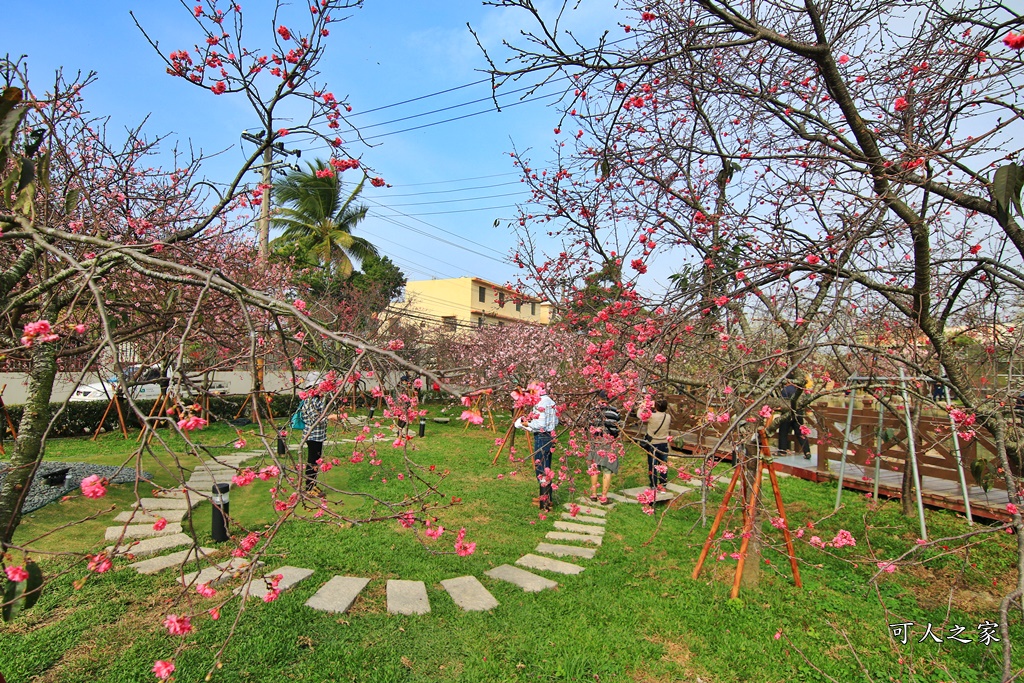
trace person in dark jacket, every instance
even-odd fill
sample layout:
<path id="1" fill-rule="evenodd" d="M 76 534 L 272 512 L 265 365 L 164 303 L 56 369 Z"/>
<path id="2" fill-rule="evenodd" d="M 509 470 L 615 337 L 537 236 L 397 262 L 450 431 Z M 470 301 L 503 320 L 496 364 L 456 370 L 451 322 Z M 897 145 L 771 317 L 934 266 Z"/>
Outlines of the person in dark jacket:
<path id="1" fill-rule="evenodd" d="M 804 423 L 803 416 L 794 408 L 781 422 L 778 434 L 780 456 L 788 455 L 791 438 L 795 440 L 802 450 L 805 459 L 811 459 L 809 439 L 801 432 Z M 786 384 L 781 391 L 781 397 L 792 403 L 794 398 L 798 396 L 800 389 L 792 380 L 787 380 Z"/>

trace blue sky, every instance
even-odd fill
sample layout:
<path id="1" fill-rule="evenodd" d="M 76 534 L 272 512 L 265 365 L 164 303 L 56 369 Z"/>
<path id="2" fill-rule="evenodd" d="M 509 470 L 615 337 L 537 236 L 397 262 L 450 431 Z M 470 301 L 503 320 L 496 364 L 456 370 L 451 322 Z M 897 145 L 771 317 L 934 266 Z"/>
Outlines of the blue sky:
<path id="1" fill-rule="evenodd" d="M 515 203 L 528 197 L 507 154 L 514 147 L 533 150 L 534 158 L 549 158 L 559 114 L 549 99 L 426 128 L 376 138 L 374 148 L 356 147 L 352 149 L 393 187 L 365 189 L 364 195 L 372 214 L 358 230 L 401 266 L 410 279 L 472 275 L 502 282 L 515 277 L 516 269 L 504 260 L 515 240 L 506 227 L 493 228 L 494 220 L 513 217 Z M 85 93 L 91 112 L 111 116 L 110 129 L 116 133 L 149 117 L 146 129 L 151 136 L 170 135 L 164 148 L 192 146 L 207 153 L 221 152 L 206 165 L 206 175 L 215 181 L 229 178 L 242 161 L 241 131 L 258 123 L 241 98 L 211 95 L 170 76 L 129 15 L 131 10 L 164 52 L 192 47 L 200 36 L 187 9 L 175 0 L 53 0 L 42 9 L 29 3 L 8 3 L 0 30 L 0 42 L 10 55 L 28 54 L 33 87 L 43 89 L 55 70 L 99 72 L 99 81 Z M 360 115 L 361 112 L 480 80 L 486 63 L 466 25 L 469 21 L 489 46 L 500 47 L 501 38 L 516 39 L 525 13 L 481 6 L 479 0 L 369 0 L 363 9 L 352 11 L 350 19 L 334 26 L 322 72 L 334 94 L 346 97 L 367 137 L 487 109 L 487 101 L 399 123 L 389 121 L 490 96 L 490 84 L 484 83 L 420 101 Z M 271 38 L 270 0 L 242 0 L 249 42 L 265 47 Z M 573 20 L 584 36 L 615 25 L 609 0 L 590 0 Z M 302 1 L 284 9 L 284 16 L 301 16 L 306 7 Z"/>

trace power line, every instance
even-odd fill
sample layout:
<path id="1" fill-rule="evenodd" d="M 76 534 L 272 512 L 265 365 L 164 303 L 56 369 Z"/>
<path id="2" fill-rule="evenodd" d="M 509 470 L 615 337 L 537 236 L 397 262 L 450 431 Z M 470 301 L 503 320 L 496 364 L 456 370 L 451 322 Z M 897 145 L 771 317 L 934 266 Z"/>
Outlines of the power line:
<path id="1" fill-rule="evenodd" d="M 492 256 L 474 250 L 457 243 L 449 241 L 427 232 L 400 222 L 390 216 L 375 214 L 370 214 L 375 217 L 411 231 L 429 238 L 491 260 L 500 263 L 505 263 L 505 262 Z"/>
<path id="2" fill-rule="evenodd" d="M 484 207 L 470 209 L 455 210 L 447 211 L 425 212 L 414 214 L 407 214 L 401 213 L 395 215 L 410 216 L 408 217 L 420 216 L 443 215 L 455 214 L 482 211 L 516 208 L 516 205 L 504 205 L 500 206 Z M 372 214 L 382 218 L 386 216 L 382 214 Z"/>
<path id="3" fill-rule="evenodd" d="M 473 82 L 457 86 L 443 90 L 394 103 L 351 114 L 351 118 L 357 116 L 395 107 L 433 97 L 488 82 L 491 78 L 485 78 Z"/>
<path id="4" fill-rule="evenodd" d="M 394 194 L 388 193 L 388 198 L 418 196 L 454 193 L 479 189 L 487 189 L 512 185 L 521 185 L 520 181 L 511 181 L 507 182 L 446 190 L 438 190 L 413 193 L 408 193 Z M 410 187 L 413 185 L 404 185 L 401 187 Z M 454 181 L 438 181 L 441 182 L 456 182 Z"/>
<path id="5" fill-rule="evenodd" d="M 418 219 L 411 215 L 394 209 L 386 204 L 377 200 L 366 198 L 370 202 L 381 208 L 396 211 L 397 215 L 404 217 L 411 218 L 438 231 L 452 236 L 490 251 L 496 254 L 503 256 L 502 252 L 453 232 Z M 374 213 L 379 217 L 384 218 L 393 218 L 393 216 L 382 215 L 378 213 Z M 417 230 L 403 224 L 399 224 L 403 227 L 416 231 Z"/>
<path id="6" fill-rule="evenodd" d="M 394 204 L 389 204 L 388 208 L 403 206 L 416 206 L 442 204 L 446 204 L 460 202 L 478 201 L 488 199 L 515 196 L 523 196 L 523 191 L 518 192 L 473 197 L 442 200 L 435 201 L 417 202 Z"/>
<path id="7" fill-rule="evenodd" d="M 453 183 L 458 182 L 462 182 L 514 175 L 519 176 L 520 172 L 507 172 L 505 173 L 495 174 L 472 177 L 468 178 L 454 179 L 439 181 L 435 181 L 406 184 L 401 187 L 414 187 Z"/>
<path id="8" fill-rule="evenodd" d="M 403 133 L 409 132 L 469 118 L 488 113 L 500 111 L 498 108 L 488 108 L 467 114 L 424 124 L 394 131 L 387 132 L 367 137 L 361 137 L 360 141 L 366 142 L 377 139 Z M 505 109 L 553 97 L 560 97 L 560 93 L 551 93 L 521 100 L 504 106 L 502 109 Z"/>

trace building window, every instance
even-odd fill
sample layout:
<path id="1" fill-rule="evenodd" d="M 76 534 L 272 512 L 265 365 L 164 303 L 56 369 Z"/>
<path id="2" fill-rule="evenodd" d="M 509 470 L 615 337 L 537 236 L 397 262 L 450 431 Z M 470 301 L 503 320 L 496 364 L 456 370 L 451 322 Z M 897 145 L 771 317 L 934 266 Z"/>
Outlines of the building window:
<path id="1" fill-rule="evenodd" d="M 498 303 L 499 307 L 503 307 L 505 304 L 505 293 L 503 292 L 499 292 L 498 295 Z"/>
<path id="2" fill-rule="evenodd" d="M 452 329 L 456 328 L 457 324 L 457 320 L 456 316 L 443 316 L 441 319 L 444 326 Z"/>
<path id="3" fill-rule="evenodd" d="M 479 286 L 478 291 L 478 302 L 486 302 L 486 288 L 483 286 Z"/>
<path id="4" fill-rule="evenodd" d="M 522 308 L 522 306 L 521 302 L 517 302 L 515 306 L 516 312 L 521 312 Z"/>
<path id="5" fill-rule="evenodd" d="M 531 301 L 530 313 L 531 317 L 536 315 L 536 304 L 532 302 Z"/>

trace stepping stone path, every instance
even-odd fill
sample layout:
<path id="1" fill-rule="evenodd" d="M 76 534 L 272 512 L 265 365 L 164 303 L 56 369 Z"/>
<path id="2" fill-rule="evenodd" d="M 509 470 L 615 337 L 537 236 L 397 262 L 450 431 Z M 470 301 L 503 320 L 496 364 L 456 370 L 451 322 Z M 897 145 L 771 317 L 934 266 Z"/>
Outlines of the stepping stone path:
<path id="1" fill-rule="evenodd" d="M 561 519 L 582 523 L 601 525 L 603 526 L 606 522 L 605 518 L 585 515 L 578 515 L 574 516 L 570 513 L 561 513 Z"/>
<path id="2" fill-rule="evenodd" d="M 316 610 L 332 613 L 344 613 L 350 608 L 359 594 L 365 587 L 371 579 L 346 576 L 335 576 L 326 583 L 311 597 L 305 602 L 306 606 Z"/>
<path id="3" fill-rule="evenodd" d="M 601 517 L 605 517 L 607 514 L 607 510 L 596 507 L 582 506 L 576 506 L 579 514 Z M 566 503 L 563 507 L 567 510 L 572 510 L 574 505 L 570 503 Z"/>
<path id="4" fill-rule="evenodd" d="M 543 542 L 538 544 L 536 551 L 541 553 L 558 557 L 571 556 L 588 559 L 592 559 L 598 551 L 594 548 L 590 548 L 544 543 Z"/>
<path id="5" fill-rule="evenodd" d="M 114 519 L 115 522 L 123 523 L 150 524 L 156 523 L 161 517 L 168 522 L 182 522 L 188 511 L 183 508 L 181 509 L 172 509 L 160 510 L 154 515 L 144 513 L 138 509 L 131 511 L 125 511 L 118 514 Z"/>
<path id="6" fill-rule="evenodd" d="M 559 531 L 572 532 L 576 533 L 603 536 L 605 532 L 604 526 L 599 526 L 562 521 L 554 521 L 554 528 Z"/>
<path id="7" fill-rule="evenodd" d="M 143 557 L 174 548 L 194 545 L 191 537 L 183 533 L 166 536 L 155 537 L 136 541 L 127 540 L 115 546 L 108 546 L 106 550 L 109 555 L 131 555 L 135 557 Z"/>
<path id="8" fill-rule="evenodd" d="M 195 560 L 202 556 L 216 552 L 216 549 L 206 548 L 199 548 L 197 553 L 195 548 L 185 550 L 141 561 L 128 566 L 134 569 L 139 573 L 149 575 L 157 573 L 173 566 L 181 566 L 187 563 Z"/>
<path id="9" fill-rule="evenodd" d="M 526 592 L 539 592 L 546 589 L 555 588 L 558 584 L 554 581 L 513 566 L 505 564 L 494 568 L 484 573 L 492 578 L 512 583 L 520 587 Z"/>
<path id="10" fill-rule="evenodd" d="M 392 614 L 414 615 L 430 613 L 430 607 L 425 585 L 422 581 L 398 580 L 387 580 L 387 611 Z"/>
<path id="11" fill-rule="evenodd" d="M 496 607 L 500 604 L 493 596 L 480 582 L 475 576 L 464 576 L 440 581 L 441 585 L 449 594 L 455 603 L 465 611 L 486 611 Z"/>
<path id="12" fill-rule="evenodd" d="M 156 530 L 152 524 L 140 524 L 108 527 L 105 532 L 105 540 L 112 542 L 118 541 L 121 539 L 138 539 L 162 536 L 168 536 L 182 533 L 182 525 L 179 523 L 169 523 L 161 530 Z"/>
<path id="13" fill-rule="evenodd" d="M 601 536 L 589 534 L 584 534 L 556 531 L 546 533 L 545 537 L 551 540 L 569 542 L 582 542 L 600 546 L 603 540 Z"/>
<path id="14" fill-rule="evenodd" d="M 228 581 L 249 569 L 251 562 L 243 558 L 233 558 L 229 561 L 221 564 L 214 564 L 199 571 L 189 573 L 178 579 L 185 587 L 191 587 L 206 584 L 212 587 Z"/>
<path id="15" fill-rule="evenodd" d="M 262 599 L 271 592 L 268 583 L 278 576 L 282 576 L 277 586 L 278 591 L 284 592 L 313 574 L 314 570 L 289 566 L 284 566 L 268 573 L 259 579 L 254 579 L 250 582 L 234 589 L 233 593 L 238 596 L 248 590 L 248 596 Z"/>
<path id="16" fill-rule="evenodd" d="M 582 566 L 558 560 L 531 554 L 527 554 L 515 561 L 517 565 L 533 569 L 553 572 L 561 574 L 572 575 L 581 573 L 586 569 Z"/>

